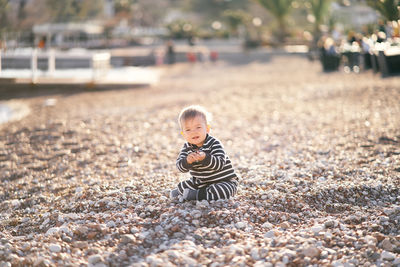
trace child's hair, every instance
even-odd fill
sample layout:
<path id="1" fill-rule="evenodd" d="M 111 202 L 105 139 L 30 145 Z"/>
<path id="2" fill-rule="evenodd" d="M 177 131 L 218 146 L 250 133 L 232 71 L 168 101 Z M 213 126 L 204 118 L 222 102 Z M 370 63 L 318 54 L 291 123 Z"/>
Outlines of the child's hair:
<path id="1" fill-rule="evenodd" d="M 211 119 L 212 118 L 210 113 L 204 108 L 202 106 L 196 105 L 192 105 L 183 109 L 180 113 L 178 119 L 179 125 L 182 126 L 182 121 L 185 121 L 189 119 L 192 119 L 197 116 L 201 116 L 205 121 L 207 126 L 210 123 Z"/>

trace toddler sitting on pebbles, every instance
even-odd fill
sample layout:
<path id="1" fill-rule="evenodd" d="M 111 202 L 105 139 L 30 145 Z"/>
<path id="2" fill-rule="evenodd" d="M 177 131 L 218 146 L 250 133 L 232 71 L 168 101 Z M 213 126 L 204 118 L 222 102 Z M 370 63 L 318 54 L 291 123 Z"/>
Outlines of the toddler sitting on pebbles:
<path id="1" fill-rule="evenodd" d="M 180 197 L 181 200 L 209 200 L 228 199 L 236 194 L 238 183 L 238 177 L 235 172 L 231 162 L 229 158 L 226 154 L 220 141 L 209 135 L 210 129 L 210 115 L 205 109 L 199 106 L 189 106 L 181 111 L 178 119 L 182 134 L 186 142 L 180 152 L 176 164 L 178 170 L 182 172 L 189 172 L 192 177 L 188 180 L 180 182 L 177 187 L 170 192 L 170 197 L 175 198 Z"/>

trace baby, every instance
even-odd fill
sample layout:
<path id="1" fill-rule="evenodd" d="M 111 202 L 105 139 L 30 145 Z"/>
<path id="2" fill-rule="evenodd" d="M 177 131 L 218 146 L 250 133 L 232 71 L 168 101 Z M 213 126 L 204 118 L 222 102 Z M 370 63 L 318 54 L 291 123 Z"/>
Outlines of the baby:
<path id="1" fill-rule="evenodd" d="M 231 162 L 219 140 L 209 135 L 210 129 L 209 120 L 210 122 L 210 115 L 205 109 L 199 106 L 189 106 L 181 111 L 179 118 L 179 122 L 182 134 L 186 142 L 180 152 L 176 164 L 178 170 L 182 172 L 189 172 L 192 177 L 188 180 L 180 182 L 170 193 L 171 198 L 181 197 L 184 200 L 209 200 L 228 199 L 236 194 L 239 179 L 235 172 Z"/>

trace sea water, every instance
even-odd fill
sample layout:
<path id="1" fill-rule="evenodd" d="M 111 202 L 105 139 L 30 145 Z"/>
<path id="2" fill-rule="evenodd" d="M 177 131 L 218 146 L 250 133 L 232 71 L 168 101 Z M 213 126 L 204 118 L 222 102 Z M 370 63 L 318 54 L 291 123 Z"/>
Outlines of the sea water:
<path id="1" fill-rule="evenodd" d="M 0 101 L 0 124 L 6 123 L 6 122 L 14 120 L 19 120 L 21 119 L 30 113 L 30 109 L 28 105 L 20 101 L 12 100 L 8 101 Z"/>
<path id="2" fill-rule="evenodd" d="M 0 103 L 0 124 L 4 123 L 11 119 L 13 114 L 13 110 L 8 106 L 5 104 Z"/>

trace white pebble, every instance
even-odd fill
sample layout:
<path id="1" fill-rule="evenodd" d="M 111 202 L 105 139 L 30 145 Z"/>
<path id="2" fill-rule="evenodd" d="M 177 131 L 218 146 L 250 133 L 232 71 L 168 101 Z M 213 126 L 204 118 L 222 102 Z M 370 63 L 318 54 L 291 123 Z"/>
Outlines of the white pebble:
<path id="1" fill-rule="evenodd" d="M 58 244 L 50 244 L 49 246 L 49 250 L 52 252 L 57 253 L 61 251 L 61 246 Z"/>
<path id="2" fill-rule="evenodd" d="M 317 234 L 321 232 L 323 229 L 324 231 L 324 225 L 317 224 L 315 225 L 312 227 L 311 226 L 311 231 L 315 234 Z"/>
<path id="3" fill-rule="evenodd" d="M 246 227 L 246 223 L 244 222 L 239 222 L 235 224 L 236 228 L 241 229 L 245 228 Z"/>
<path id="4" fill-rule="evenodd" d="M 88 263 L 94 265 L 103 261 L 103 257 L 102 259 L 101 255 L 95 254 L 97 255 L 93 255 L 88 258 Z"/>
<path id="5" fill-rule="evenodd" d="M 391 252 L 385 251 L 384 250 L 381 254 L 381 257 L 383 260 L 392 261 L 395 259 L 395 254 Z"/>

